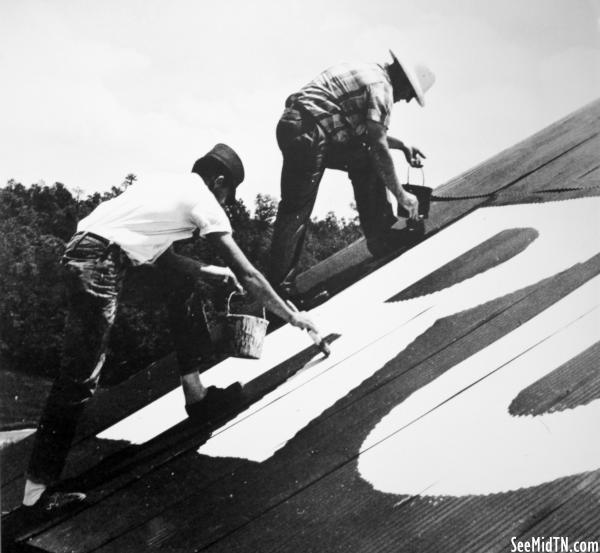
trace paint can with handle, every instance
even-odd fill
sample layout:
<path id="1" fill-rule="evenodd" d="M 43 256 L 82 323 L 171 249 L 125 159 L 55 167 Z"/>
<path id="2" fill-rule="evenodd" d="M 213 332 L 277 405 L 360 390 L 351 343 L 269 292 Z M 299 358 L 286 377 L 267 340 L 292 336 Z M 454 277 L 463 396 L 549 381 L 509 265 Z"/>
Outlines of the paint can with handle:
<path id="1" fill-rule="evenodd" d="M 227 312 L 225 320 L 225 328 L 228 353 L 235 357 L 255 359 L 259 359 L 262 354 L 263 344 L 268 324 L 264 307 L 263 308 L 262 318 L 251 315 L 243 314 L 235 314 L 231 313 L 231 299 L 238 292 L 233 292 L 229 297 L 227 303 Z"/>
<path id="2" fill-rule="evenodd" d="M 422 180 L 421 185 L 413 184 L 410 183 L 410 165 L 407 171 L 407 182 L 401 186 L 408 192 L 416 196 L 419 203 L 419 214 L 422 219 L 427 219 L 429 214 L 432 192 L 432 188 L 425 186 L 425 176 L 423 168 L 421 168 Z M 408 213 L 402 206 L 398 206 L 397 213 L 398 217 L 408 218 Z"/>

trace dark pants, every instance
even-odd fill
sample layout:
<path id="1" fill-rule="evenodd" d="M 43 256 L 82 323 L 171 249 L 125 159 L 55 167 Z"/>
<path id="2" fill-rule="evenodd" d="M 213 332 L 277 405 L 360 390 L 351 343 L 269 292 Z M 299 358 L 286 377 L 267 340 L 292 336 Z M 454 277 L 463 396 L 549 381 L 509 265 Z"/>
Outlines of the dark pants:
<path id="1" fill-rule="evenodd" d="M 108 245 L 101 239 L 78 232 L 69 242 L 62 260 L 65 270 L 68 308 L 66 317 L 59 375 L 53 384 L 37 429 L 27 474 L 31 480 L 48 485 L 58 480 L 75 434 L 77 423 L 86 404 L 95 392 L 106 357 L 109 335 L 114 322 L 125 273 L 129 266 L 127 258 L 117 245 Z M 198 320 L 190 320 L 186 302 L 193 290 L 193 283 L 174 274 L 165 274 L 160 276 L 170 292 L 165 295 L 173 339 L 181 374 L 188 374 L 198 369 L 200 349 L 211 342 L 201 316 Z"/>
<path id="2" fill-rule="evenodd" d="M 385 186 L 378 177 L 365 145 L 357 141 L 352 144 L 341 146 L 331 145 L 322 129 L 308 115 L 291 106 L 287 106 L 276 129 L 278 143 L 283 155 L 283 165 L 281 177 L 281 198 L 276 219 L 270 255 L 269 280 L 283 293 L 293 290 L 293 283 L 311 215 L 321 179 L 326 168 L 340 169 L 346 171 L 352 183 L 361 227 L 369 245 L 373 243 L 397 221 L 387 197 Z"/>

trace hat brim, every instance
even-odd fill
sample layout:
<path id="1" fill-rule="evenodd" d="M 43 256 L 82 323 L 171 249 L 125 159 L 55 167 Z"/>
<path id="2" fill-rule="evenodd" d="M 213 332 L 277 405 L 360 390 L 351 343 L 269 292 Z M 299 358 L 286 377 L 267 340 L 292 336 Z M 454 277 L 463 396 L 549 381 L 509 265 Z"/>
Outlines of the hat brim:
<path id="1" fill-rule="evenodd" d="M 425 100 L 424 93 L 421 87 L 419 82 L 411 68 L 407 65 L 402 63 L 394 53 L 394 52 L 390 50 L 390 53 L 395 63 L 399 65 L 409 82 L 415 94 L 417 101 L 421 107 L 425 107 Z"/>

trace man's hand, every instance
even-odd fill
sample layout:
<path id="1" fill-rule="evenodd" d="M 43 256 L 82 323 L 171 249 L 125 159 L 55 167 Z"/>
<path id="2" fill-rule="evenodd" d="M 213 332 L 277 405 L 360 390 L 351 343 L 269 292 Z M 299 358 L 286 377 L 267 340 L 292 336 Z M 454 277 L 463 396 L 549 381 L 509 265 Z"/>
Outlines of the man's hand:
<path id="1" fill-rule="evenodd" d="M 228 274 L 227 274 L 224 281 L 229 290 L 234 291 L 239 294 L 243 295 L 245 294 L 245 290 L 238 280 L 234 273 L 230 269 Z"/>
<path id="2" fill-rule="evenodd" d="M 316 333 L 318 334 L 319 332 L 317 328 L 306 312 L 293 312 L 293 315 L 289 322 L 293 326 L 297 327 L 301 329 Z"/>
<path id="3" fill-rule="evenodd" d="M 411 167 L 418 168 L 422 168 L 423 164 L 422 159 L 425 159 L 426 157 L 419 149 L 415 147 L 406 146 L 403 148 L 403 152 L 407 161 Z"/>
<path id="4" fill-rule="evenodd" d="M 215 266 L 209 266 L 211 269 L 211 274 L 213 275 L 218 274 L 222 279 L 223 284 L 227 286 L 229 290 L 242 294 L 246 293 L 244 289 L 235 275 L 232 270 L 227 267 Z"/>
<path id="5" fill-rule="evenodd" d="M 397 197 L 398 203 L 401 206 L 408 212 L 408 219 L 414 221 L 419 220 L 419 203 L 417 197 L 410 193 L 405 191 Z"/>
<path id="6" fill-rule="evenodd" d="M 232 271 L 231 274 L 227 280 L 227 286 L 232 290 L 238 293 L 239 294 L 243 295 L 246 293 L 245 290 L 238 280 L 236 276 L 235 276 Z"/>
<path id="7" fill-rule="evenodd" d="M 230 289 L 240 293 L 244 293 L 244 289 L 230 268 L 216 265 L 210 265 L 194 259 L 174 253 L 173 248 L 170 248 L 157 259 L 157 264 L 164 269 L 184 275 L 192 279 L 205 279 L 215 281 L 220 281 Z"/>

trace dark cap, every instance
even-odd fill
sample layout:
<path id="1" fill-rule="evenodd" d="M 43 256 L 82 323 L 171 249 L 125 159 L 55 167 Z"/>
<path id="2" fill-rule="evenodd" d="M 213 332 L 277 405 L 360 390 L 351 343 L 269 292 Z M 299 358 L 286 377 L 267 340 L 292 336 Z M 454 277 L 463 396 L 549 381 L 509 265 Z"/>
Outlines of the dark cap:
<path id="1" fill-rule="evenodd" d="M 195 162 L 191 172 L 201 173 L 203 167 L 212 164 L 215 160 L 228 171 L 235 187 L 239 186 L 244 179 L 244 168 L 241 159 L 233 149 L 227 145 L 222 143 L 218 143 L 206 154 Z"/>

